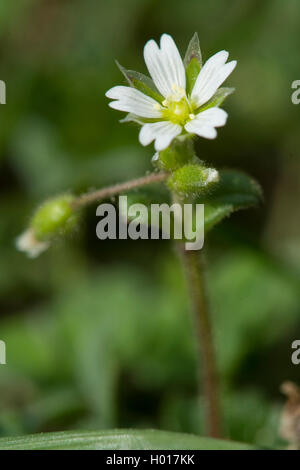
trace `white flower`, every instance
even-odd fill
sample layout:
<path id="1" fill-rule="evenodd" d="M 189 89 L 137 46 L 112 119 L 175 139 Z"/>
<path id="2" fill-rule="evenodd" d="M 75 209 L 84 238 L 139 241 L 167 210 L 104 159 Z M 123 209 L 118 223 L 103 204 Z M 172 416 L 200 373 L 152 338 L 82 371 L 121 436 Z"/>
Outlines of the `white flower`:
<path id="1" fill-rule="evenodd" d="M 28 257 L 33 258 L 38 257 L 41 253 L 49 248 L 50 243 L 45 241 L 40 241 L 36 239 L 33 229 L 29 228 L 17 238 L 16 242 L 16 246 L 19 251 L 23 251 L 27 253 Z"/>
<path id="2" fill-rule="evenodd" d="M 229 55 L 227 51 L 221 51 L 212 56 L 200 70 L 192 89 L 188 93 L 185 67 L 175 43 L 171 36 L 163 33 L 160 43 L 160 49 L 154 40 L 147 41 L 144 50 L 144 56 L 147 67 L 155 85 L 157 93 L 150 96 L 133 87 L 117 86 L 110 89 L 105 95 L 109 98 L 115 100 L 109 104 L 112 108 L 130 113 L 142 126 L 139 136 L 141 145 L 147 145 L 154 141 L 156 150 L 161 151 L 168 147 L 173 139 L 181 135 L 194 134 L 209 139 L 213 139 L 218 135 L 215 128 L 225 125 L 228 113 L 214 105 L 207 107 L 208 102 L 212 99 L 219 88 L 236 66 L 236 61 L 226 62 Z"/>

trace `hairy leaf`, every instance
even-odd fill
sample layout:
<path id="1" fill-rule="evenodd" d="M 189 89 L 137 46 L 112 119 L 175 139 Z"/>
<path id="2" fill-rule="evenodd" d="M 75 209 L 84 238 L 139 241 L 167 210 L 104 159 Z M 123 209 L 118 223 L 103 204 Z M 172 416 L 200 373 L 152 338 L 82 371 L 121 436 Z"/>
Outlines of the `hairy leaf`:
<path id="1" fill-rule="evenodd" d="M 245 173 L 233 170 L 223 170 L 219 172 L 220 178 L 219 184 L 215 185 L 210 193 L 201 198 L 197 198 L 197 203 L 205 203 L 205 228 L 207 232 L 214 226 L 235 211 L 258 205 L 262 199 L 262 191 L 260 185 L 252 178 Z"/>

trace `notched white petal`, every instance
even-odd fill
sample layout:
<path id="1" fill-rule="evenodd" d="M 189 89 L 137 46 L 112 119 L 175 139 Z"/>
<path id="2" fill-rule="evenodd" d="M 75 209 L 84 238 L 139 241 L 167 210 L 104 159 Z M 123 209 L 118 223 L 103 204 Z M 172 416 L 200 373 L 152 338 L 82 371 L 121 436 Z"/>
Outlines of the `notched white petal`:
<path id="1" fill-rule="evenodd" d="M 200 113 L 191 121 L 185 125 L 185 129 L 187 132 L 197 134 L 197 135 L 208 139 L 212 139 L 216 138 L 217 134 L 215 127 L 220 127 L 225 125 L 227 120 L 228 114 L 222 109 L 215 107 L 206 110 Z"/>
<path id="2" fill-rule="evenodd" d="M 154 40 L 151 40 L 146 43 L 144 50 L 144 59 L 150 74 L 157 88 L 164 97 L 166 98 L 173 93 L 173 88 L 174 86 L 185 89 L 186 85 L 186 81 L 185 70 L 182 59 L 173 38 L 169 35 L 163 34 L 160 41 L 160 49 Z"/>
<path id="3" fill-rule="evenodd" d="M 140 143 L 145 146 L 150 144 L 151 142 L 155 140 L 155 151 L 161 151 L 168 147 L 174 138 L 175 138 L 181 133 L 182 129 L 181 125 L 174 124 L 167 121 L 161 121 L 163 122 L 152 123 L 148 123 L 144 125 L 141 129 L 139 136 Z"/>
<path id="4" fill-rule="evenodd" d="M 138 116 L 148 118 L 161 118 L 161 107 L 159 103 L 152 98 L 146 95 L 140 91 L 131 87 L 121 86 L 116 86 L 108 91 L 106 94 L 107 97 L 116 100 L 108 104 L 111 108 L 127 112 L 132 113 Z"/>
<path id="5" fill-rule="evenodd" d="M 216 107 L 212 107 L 198 114 L 195 119 L 198 122 L 205 122 L 215 127 L 219 127 L 225 125 L 228 117 L 228 113 L 226 111 L 221 108 Z"/>
<path id="6" fill-rule="evenodd" d="M 192 100 L 198 107 L 207 102 L 214 94 L 220 86 L 228 77 L 236 66 L 237 62 L 233 61 L 226 63 L 229 55 L 227 51 L 220 51 L 213 56 L 205 63 L 198 76 L 192 92 Z"/>
<path id="7" fill-rule="evenodd" d="M 193 133 L 201 137 L 208 139 L 215 139 L 217 136 L 217 132 L 215 128 L 208 126 L 204 125 L 200 126 L 199 127 L 195 125 L 190 127 L 188 123 L 185 127 L 185 128 L 188 132 Z"/>

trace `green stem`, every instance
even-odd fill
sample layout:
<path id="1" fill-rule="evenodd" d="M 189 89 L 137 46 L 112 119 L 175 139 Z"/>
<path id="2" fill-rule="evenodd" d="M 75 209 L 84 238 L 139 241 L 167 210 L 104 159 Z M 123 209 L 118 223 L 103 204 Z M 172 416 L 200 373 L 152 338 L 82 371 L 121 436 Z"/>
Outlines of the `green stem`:
<path id="1" fill-rule="evenodd" d="M 208 307 L 208 303 L 205 285 L 204 264 L 203 255 L 195 251 L 189 251 L 185 250 L 184 245 L 180 243 L 179 246 L 185 268 L 190 293 L 195 319 L 195 326 L 197 338 L 199 375 L 202 367 L 203 373 L 203 379 L 206 413 L 206 425 L 208 434 L 213 437 L 221 437 L 221 416 L 219 398 L 219 385 L 214 346 L 211 321 Z"/>

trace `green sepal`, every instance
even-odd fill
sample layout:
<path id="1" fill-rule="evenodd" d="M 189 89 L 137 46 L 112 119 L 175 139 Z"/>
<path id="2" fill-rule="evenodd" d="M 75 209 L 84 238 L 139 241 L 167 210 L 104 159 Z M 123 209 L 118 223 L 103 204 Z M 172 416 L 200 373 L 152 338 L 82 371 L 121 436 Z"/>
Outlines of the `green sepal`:
<path id="1" fill-rule="evenodd" d="M 144 125 L 142 124 L 157 122 L 157 119 L 153 118 L 144 118 L 136 115 L 132 113 L 128 113 L 124 118 L 120 120 L 120 123 L 126 123 L 133 122 L 139 125 Z"/>
<path id="2" fill-rule="evenodd" d="M 219 107 L 223 103 L 225 99 L 235 91 L 235 88 L 231 88 L 223 87 L 217 90 L 217 91 L 209 101 L 205 104 L 199 108 L 198 112 L 201 112 L 207 109 L 214 107 Z"/>
<path id="3" fill-rule="evenodd" d="M 179 168 L 193 161 L 198 158 L 195 156 L 193 143 L 191 139 L 186 138 L 182 140 L 178 139 L 174 140 L 170 146 L 164 150 L 155 154 L 152 160 L 153 165 L 162 170 L 167 171 L 174 171 Z"/>
<path id="4" fill-rule="evenodd" d="M 134 71 L 126 69 L 122 66 L 116 61 L 117 65 L 122 73 L 125 77 L 131 87 L 133 87 L 137 89 L 148 96 L 154 99 L 160 103 L 164 100 L 163 96 L 160 94 L 154 83 L 152 79 L 141 73 Z"/>
<path id="5" fill-rule="evenodd" d="M 189 43 L 184 59 L 184 66 L 187 67 L 193 58 L 197 59 L 198 62 L 201 68 L 202 65 L 202 56 L 200 46 L 199 38 L 197 33 L 195 32 L 192 38 Z"/>
<path id="6" fill-rule="evenodd" d="M 186 69 L 186 84 L 187 94 L 189 95 L 191 94 L 201 68 L 196 58 L 192 58 L 190 62 Z"/>
<path id="7" fill-rule="evenodd" d="M 189 44 L 184 60 L 184 64 L 186 71 L 186 86 L 187 94 L 190 95 L 192 91 L 202 66 L 202 58 L 199 40 L 197 32 L 195 33 Z"/>

